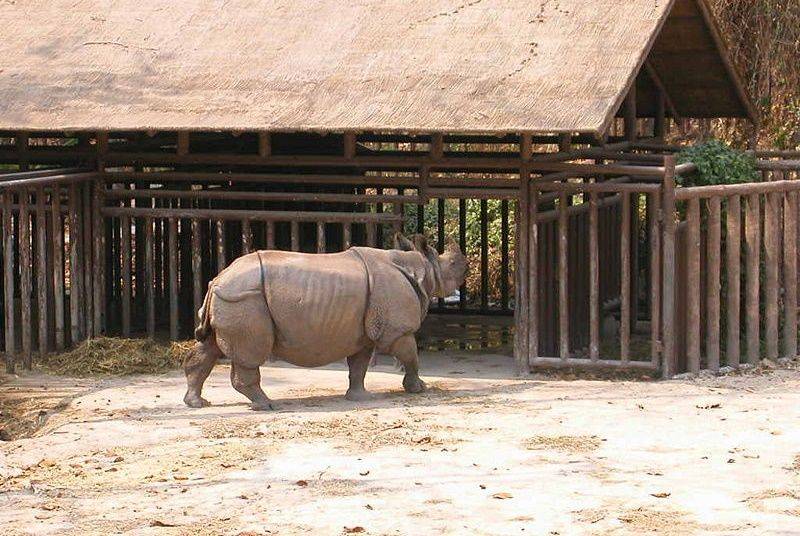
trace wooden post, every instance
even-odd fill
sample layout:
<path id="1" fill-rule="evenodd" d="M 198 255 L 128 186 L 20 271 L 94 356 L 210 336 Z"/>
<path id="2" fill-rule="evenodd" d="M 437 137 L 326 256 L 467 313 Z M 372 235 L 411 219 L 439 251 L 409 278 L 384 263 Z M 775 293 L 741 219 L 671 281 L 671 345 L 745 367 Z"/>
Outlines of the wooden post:
<path id="1" fill-rule="evenodd" d="M 620 357 L 622 364 L 628 364 L 630 357 L 631 311 L 631 209 L 630 195 L 627 191 L 620 193 L 621 199 L 620 260 Z"/>
<path id="2" fill-rule="evenodd" d="M 481 274 L 481 286 L 480 290 L 481 294 L 480 298 L 481 308 L 484 311 L 488 309 L 489 278 L 488 241 L 488 201 L 485 199 L 480 199 L 480 252 Z"/>
<path id="3" fill-rule="evenodd" d="M 347 222 L 342 223 L 343 231 L 343 250 L 349 249 L 352 245 L 352 228 L 351 223 Z"/>
<path id="4" fill-rule="evenodd" d="M 225 237 L 225 222 L 221 219 L 217 219 L 215 223 L 216 233 L 217 266 L 217 273 L 221 273 L 227 265 Z"/>
<path id="5" fill-rule="evenodd" d="M 191 219 L 191 226 L 192 273 L 193 289 L 193 298 L 194 306 L 193 325 L 196 325 L 198 312 L 202 306 L 203 300 L 202 278 L 203 274 L 202 272 L 201 243 L 201 234 L 200 221 L 196 219 Z"/>
<path id="6" fill-rule="evenodd" d="M 741 245 L 741 198 L 737 195 L 728 198 L 727 203 L 726 228 L 726 281 L 727 285 L 726 300 L 726 362 L 728 366 L 738 367 L 740 363 L 740 299 L 741 286 L 740 267 Z"/>
<path id="7" fill-rule="evenodd" d="M 501 298 L 501 308 L 508 311 L 509 305 L 509 239 L 510 235 L 509 226 L 509 205 L 508 200 L 504 199 L 501 202 L 501 280 L 500 284 Z M 443 237 L 444 218 L 442 216 L 442 229 L 441 236 Z M 443 213 L 444 202 L 441 206 Z"/>
<path id="8" fill-rule="evenodd" d="M 569 357 L 569 293 L 568 277 L 569 273 L 568 256 L 568 228 L 567 195 L 562 190 L 559 194 L 558 219 L 558 280 L 559 298 L 558 302 L 559 320 L 559 340 L 560 356 L 562 360 L 566 361 Z"/>
<path id="9" fill-rule="evenodd" d="M 37 278 L 38 336 L 38 350 L 41 355 L 47 354 L 49 348 L 48 318 L 49 314 L 49 303 L 47 289 L 47 243 L 46 230 L 47 224 L 45 199 L 46 195 L 43 187 L 37 187 L 35 191 L 36 199 L 36 253 L 37 267 L 36 272 Z"/>
<path id="10" fill-rule="evenodd" d="M 326 251 L 325 223 L 321 221 L 318 221 L 316 226 L 317 236 L 317 253 L 325 253 Z"/>
<path id="11" fill-rule="evenodd" d="M 713 197 L 708 200 L 707 238 L 706 295 L 706 354 L 707 368 L 715 372 L 719 370 L 720 360 L 720 273 L 721 269 L 720 254 L 721 230 L 721 203 L 719 197 Z"/>
<path id="12" fill-rule="evenodd" d="M 178 277 L 178 251 L 177 220 L 171 217 L 168 221 L 168 229 L 169 251 L 168 262 L 170 326 L 170 339 L 174 341 L 178 339 L 179 335 L 179 309 L 178 302 L 179 298 Z"/>
<path id="13" fill-rule="evenodd" d="M 746 302 L 745 306 L 747 313 L 746 317 L 747 333 L 747 358 L 749 363 L 755 364 L 759 361 L 760 345 L 760 310 L 759 283 L 760 261 L 760 203 L 759 194 L 752 194 L 747 197 L 745 227 L 746 241 L 745 245 L 746 281 Z"/>
<path id="14" fill-rule="evenodd" d="M 145 230 L 145 282 L 146 288 L 145 292 L 146 302 L 146 328 L 148 337 L 152 339 L 155 338 L 155 290 L 154 267 L 153 219 L 149 217 L 144 218 Z"/>
<path id="15" fill-rule="evenodd" d="M 663 181 L 662 199 L 663 211 L 663 244 L 662 298 L 662 317 L 663 321 L 662 338 L 662 373 L 665 378 L 669 378 L 675 373 L 677 366 L 676 362 L 675 333 L 675 285 L 676 267 L 675 246 L 676 234 L 675 177 L 676 157 L 672 155 L 666 155 L 664 161 L 665 174 Z"/>
<path id="16" fill-rule="evenodd" d="M 797 326 L 798 286 L 797 275 L 797 224 L 798 196 L 797 192 L 791 191 L 784 198 L 784 217 L 783 221 L 784 229 L 783 246 L 784 250 L 783 261 L 784 283 L 785 290 L 784 303 L 783 346 L 783 356 L 793 360 L 797 355 L 797 339 L 798 335 Z"/>
<path id="17" fill-rule="evenodd" d="M 688 201 L 687 222 L 687 273 L 687 358 L 689 372 L 698 373 L 700 369 L 700 213 L 699 198 L 693 197 Z"/>
<path id="18" fill-rule="evenodd" d="M 128 216 L 120 216 L 121 232 L 121 259 L 122 293 L 121 297 L 122 321 L 122 333 L 125 338 L 130 337 L 131 329 L 131 302 L 132 298 L 131 257 L 131 222 Z"/>
<path id="19" fill-rule="evenodd" d="M 367 247 L 376 247 L 376 224 L 371 222 L 366 224 L 367 238 Z"/>
<path id="20" fill-rule="evenodd" d="M 518 193 L 516 220 L 515 258 L 516 262 L 515 277 L 515 332 L 514 351 L 517 374 L 525 374 L 530 372 L 529 351 L 529 329 L 531 329 L 529 314 L 528 273 L 529 269 L 528 246 L 529 248 L 528 228 L 530 188 L 530 178 L 527 169 L 520 169 L 520 183 Z M 460 200 L 459 207 L 459 225 L 461 231 L 462 207 L 466 208 L 465 200 Z M 465 246 L 465 236 L 460 236 L 462 252 Z M 464 224 L 464 233 L 467 228 Z"/>
<path id="21" fill-rule="evenodd" d="M 296 252 L 300 250 L 299 225 L 297 221 L 293 221 L 290 223 L 291 245 L 291 250 Z"/>
<path id="22" fill-rule="evenodd" d="M 54 311 L 55 319 L 55 345 L 57 350 L 61 351 L 65 349 L 64 281 L 63 256 L 64 252 L 63 233 L 61 210 L 61 190 L 58 184 L 54 184 L 52 188 L 51 201 L 51 219 L 53 270 L 52 276 L 53 280 Z"/>
<path id="23" fill-rule="evenodd" d="M 14 289 L 15 283 L 14 242 L 12 212 L 12 203 L 13 193 L 7 190 L 2 193 L 3 215 L 3 254 L 5 326 L 4 325 L 6 370 L 7 374 L 13 374 L 15 370 L 16 347 L 15 332 L 15 316 Z"/>
<path id="24" fill-rule="evenodd" d="M 94 276 L 93 299 L 93 336 L 99 336 L 103 330 L 104 304 L 104 278 L 103 267 L 105 263 L 104 246 L 104 219 L 101 214 L 100 210 L 104 202 L 104 190 L 105 188 L 103 179 L 94 179 L 94 191 L 92 208 L 93 236 L 93 254 Z"/>
<path id="25" fill-rule="evenodd" d="M 599 358 L 600 344 L 600 311 L 599 292 L 600 288 L 599 265 L 598 201 L 598 196 L 596 192 L 591 192 L 589 202 L 589 275 L 590 279 L 589 286 L 589 312 L 590 334 L 589 355 L 591 360 L 596 362 Z"/>
<path id="26" fill-rule="evenodd" d="M 654 137 L 658 140 L 663 141 L 666 134 L 666 96 L 664 92 L 661 88 L 657 88 L 656 101 L 656 108 L 654 122 Z"/>
<path id="27" fill-rule="evenodd" d="M 356 157 L 356 138 L 355 133 L 344 133 L 344 155 L 346 159 L 350 160 Z"/>
<path id="28" fill-rule="evenodd" d="M 275 222 L 269 221 L 266 226 L 266 249 L 271 250 L 275 250 Z"/>
<path id="29" fill-rule="evenodd" d="M 259 147 L 258 151 L 260 157 L 265 158 L 270 157 L 272 152 L 271 143 L 271 137 L 270 133 L 266 132 L 258 132 L 258 139 Z"/>
<path id="30" fill-rule="evenodd" d="M 80 217 L 79 211 L 80 203 L 80 191 L 75 183 L 70 183 L 69 190 L 68 210 L 69 214 L 69 247 L 70 269 L 70 314 L 71 342 L 74 346 L 83 337 L 82 330 L 81 316 L 84 302 L 82 286 L 83 280 L 83 270 L 82 265 Z"/>
<path id="31" fill-rule="evenodd" d="M 177 134 L 177 145 L 176 149 L 179 156 L 185 156 L 189 154 L 190 146 L 190 140 L 188 131 L 179 131 Z"/>
<path id="32" fill-rule="evenodd" d="M 648 199 L 650 216 L 650 302 L 651 328 L 651 362 L 656 367 L 661 353 L 661 231 L 661 222 L 663 218 L 661 210 L 661 200 L 658 193 L 652 193 Z"/>
<path id="33" fill-rule="evenodd" d="M 779 197 L 780 193 L 768 193 L 765 197 L 764 233 L 765 277 L 764 299 L 765 303 L 765 339 L 766 357 L 773 360 L 777 359 L 779 354 L 778 315 L 779 273 L 780 253 L 778 248 L 782 241 L 779 236 L 782 230 L 779 220 L 781 203 Z"/>
<path id="34" fill-rule="evenodd" d="M 251 224 L 250 220 L 246 219 L 241 221 L 242 231 L 242 248 L 243 254 L 248 254 L 253 250 L 252 239 L 253 239 L 252 235 Z"/>
<path id="35" fill-rule="evenodd" d="M 87 182 L 82 185 L 82 196 L 83 220 L 82 224 L 83 238 L 83 246 L 84 260 L 83 264 L 84 272 L 84 282 L 83 286 L 85 303 L 84 312 L 84 336 L 90 338 L 94 336 L 94 315 L 93 311 L 94 305 L 94 254 L 92 224 L 92 195 L 93 183 Z"/>

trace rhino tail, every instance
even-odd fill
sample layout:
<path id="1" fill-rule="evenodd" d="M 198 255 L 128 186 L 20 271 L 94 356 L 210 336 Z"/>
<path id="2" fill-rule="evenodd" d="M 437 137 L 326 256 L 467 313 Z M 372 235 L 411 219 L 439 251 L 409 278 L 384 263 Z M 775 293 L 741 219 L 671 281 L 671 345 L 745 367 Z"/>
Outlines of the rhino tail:
<path id="1" fill-rule="evenodd" d="M 213 293 L 213 288 L 210 288 L 206 294 L 202 305 L 198 312 L 199 322 L 195 330 L 195 339 L 200 342 L 202 342 L 208 338 L 211 334 L 212 328 L 211 329 L 209 309 L 211 302 L 211 297 Z"/>

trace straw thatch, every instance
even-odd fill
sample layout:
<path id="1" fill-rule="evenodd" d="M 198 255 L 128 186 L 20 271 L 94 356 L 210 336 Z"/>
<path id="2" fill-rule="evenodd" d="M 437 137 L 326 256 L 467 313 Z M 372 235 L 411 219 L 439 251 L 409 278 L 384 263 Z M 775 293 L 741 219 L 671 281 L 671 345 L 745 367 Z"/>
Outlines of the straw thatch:
<path id="1" fill-rule="evenodd" d="M 280 0 L 18 0 L 2 3 L 0 10 L 0 130 L 137 130 L 150 129 L 318 131 L 377 130 L 475 132 L 600 132 L 609 123 L 671 10 L 672 0 Z"/>

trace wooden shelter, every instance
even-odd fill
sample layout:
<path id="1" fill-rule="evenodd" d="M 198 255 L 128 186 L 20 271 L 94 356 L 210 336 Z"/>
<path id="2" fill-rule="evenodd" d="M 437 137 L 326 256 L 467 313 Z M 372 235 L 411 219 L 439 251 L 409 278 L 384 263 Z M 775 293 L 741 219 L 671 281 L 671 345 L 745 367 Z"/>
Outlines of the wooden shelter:
<path id="1" fill-rule="evenodd" d="M 663 279 L 676 231 L 656 218 L 669 202 L 676 168 L 669 149 L 655 145 L 673 121 L 686 117 L 739 117 L 755 120 L 753 109 L 731 64 L 705 0 L 569 0 L 532 2 L 520 0 L 364 0 L 359 2 L 266 0 L 160 1 L 19 0 L 0 9 L 0 22 L 7 30 L 0 44 L 0 161 L 10 172 L 0 182 L 3 198 L 4 334 L 9 369 L 19 357 L 29 366 L 33 350 L 59 349 L 91 335 L 168 332 L 173 339 L 189 334 L 196 309 L 209 279 L 233 257 L 259 247 L 333 252 L 356 243 L 383 246 L 390 231 L 403 229 L 405 212 L 415 207 L 417 230 L 432 232 L 444 244 L 447 206 L 458 213 L 458 239 L 467 245 L 467 203 L 479 203 L 480 282 L 473 302 L 435 305 L 437 311 L 516 314 L 516 355 L 521 365 L 580 363 L 661 367 L 669 302 L 675 298 L 670 276 Z M 502 264 L 498 297 L 488 292 L 488 201 L 500 202 Z M 619 309 L 621 359 L 600 359 L 600 315 L 610 307 Z M 642 319 L 652 324 L 653 359 L 628 360 L 630 332 Z M 426 228 L 425 212 L 436 209 L 436 226 Z M 639 263 L 639 246 L 651 257 L 649 269 Z"/>

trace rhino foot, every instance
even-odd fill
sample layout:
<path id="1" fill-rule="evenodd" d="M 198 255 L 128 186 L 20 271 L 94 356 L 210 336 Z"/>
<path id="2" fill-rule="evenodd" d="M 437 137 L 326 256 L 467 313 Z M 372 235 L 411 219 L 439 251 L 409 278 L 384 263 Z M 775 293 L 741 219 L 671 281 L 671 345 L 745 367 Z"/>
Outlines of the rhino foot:
<path id="1" fill-rule="evenodd" d="M 184 399 L 184 403 L 189 407 L 194 408 L 199 408 L 211 406 L 210 402 L 203 398 L 198 396 L 194 397 L 191 397 L 187 395 Z"/>
<path id="2" fill-rule="evenodd" d="M 363 401 L 368 401 L 373 399 L 374 397 L 371 393 L 363 389 L 349 389 L 345 395 L 346 400 L 358 402 Z"/>
<path id="3" fill-rule="evenodd" d="M 403 386 L 406 392 L 411 393 L 421 393 L 426 390 L 426 386 L 425 382 L 418 377 L 410 377 L 406 376 L 403 381 Z"/>
<path id="4" fill-rule="evenodd" d="M 275 408 L 270 401 L 259 401 L 251 403 L 251 409 L 254 411 L 270 411 L 275 409 Z"/>

